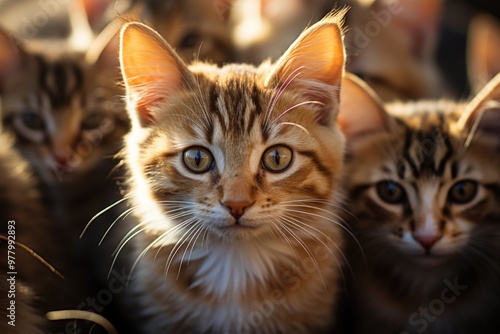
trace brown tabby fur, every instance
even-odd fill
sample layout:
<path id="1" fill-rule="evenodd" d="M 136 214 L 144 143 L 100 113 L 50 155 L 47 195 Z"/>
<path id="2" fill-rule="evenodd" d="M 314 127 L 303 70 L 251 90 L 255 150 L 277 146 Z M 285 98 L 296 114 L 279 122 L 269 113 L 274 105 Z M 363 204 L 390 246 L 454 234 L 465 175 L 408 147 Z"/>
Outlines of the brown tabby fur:
<path id="1" fill-rule="evenodd" d="M 500 327 L 498 315 L 500 308 L 500 242 L 500 210 L 498 205 L 500 198 L 500 107 L 500 76 L 497 75 L 471 102 L 439 101 L 422 101 L 411 103 L 382 105 L 359 80 L 350 78 L 350 84 L 343 83 L 343 89 L 340 122 L 348 139 L 348 159 L 346 169 L 345 188 L 348 195 L 348 209 L 352 214 L 348 219 L 363 250 L 362 255 L 357 244 L 352 244 L 347 254 L 355 275 L 345 302 L 352 307 L 353 315 L 349 332 L 360 333 L 496 333 Z M 377 190 L 381 182 L 395 182 L 403 187 L 405 195 L 400 203 L 390 204 Z M 477 181 L 478 189 L 463 205 L 452 198 L 452 189 L 464 180 Z M 423 236 L 435 239 L 426 246 Z"/>
<path id="2" fill-rule="evenodd" d="M 235 64 L 219 68 L 201 63 L 186 67 L 172 49 L 155 32 L 135 22 L 122 28 L 121 65 L 127 89 L 128 106 L 134 129 L 127 136 L 125 159 L 129 172 L 129 194 L 131 209 L 138 221 L 129 234 L 135 249 L 133 277 L 128 304 L 139 306 L 130 313 L 136 315 L 142 332 L 239 333 L 316 333 L 326 331 L 331 322 L 340 273 L 341 251 L 340 225 L 335 212 L 338 195 L 336 186 L 342 163 L 343 142 L 335 122 L 344 57 L 339 22 L 342 14 L 328 17 L 305 32 L 275 65 L 264 64 L 258 68 Z M 262 161 L 266 149 L 275 145 L 284 145 L 293 151 L 291 165 L 280 172 L 270 172 Z M 204 173 L 192 173 L 182 161 L 189 147 L 205 147 L 214 157 L 214 164 Z"/>

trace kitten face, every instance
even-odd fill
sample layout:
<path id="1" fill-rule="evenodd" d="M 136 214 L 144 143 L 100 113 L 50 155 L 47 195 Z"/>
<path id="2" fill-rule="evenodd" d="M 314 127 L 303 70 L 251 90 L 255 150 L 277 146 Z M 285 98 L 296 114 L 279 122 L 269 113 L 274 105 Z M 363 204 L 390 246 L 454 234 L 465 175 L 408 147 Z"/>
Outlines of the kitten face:
<path id="1" fill-rule="evenodd" d="M 48 183 L 64 182 L 73 183 L 102 163 L 104 158 L 115 153 L 120 145 L 120 137 L 126 132 L 126 123 L 124 119 L 123 105 L 120 101 L 121 90 L 116 84 L 119 73 L 107 59 L 111 53 L 105 55 L 95 63 L 85 61 L 84 56 L 75 54 L 69 55 L 60 54 L 55 56 L 41 55 L 35 52 L 21 50 L 13 56 L 14 69 L 3 77 L 2 102 L 3 109 L 2 120 L 5 128 L 16 135 L 16 145 L 30 161 L 39 175 Z M 9 51 L 3 50 L 5 54 Z"/>
<path id="2" fill-rule="evenodd" d="M 341 144 L 333 145 L 329 143 L 341 143 L 340 134 L 317 122 L 317 109 L 310 105 L 300 105 L 300 101 L 285 92 L 272 110 L 266 111 L 272 97 L 272 91 L 259 84 L 261 73 L 248 70 L 244 79 L 217 74 L 211 78 L 198 77 L 200 88 L 192 87 L 195 91 L 187 94 L 174 104 L 157 109 L 155 113 L 168 113 L 169 117 L 159 117 L 144 140 L 139 143 L 139 161 L 141 170 L 145 171 L 145 181 L 150 188 L 151 197 L 157 202 L 162 204 L 162 209 L 171 211 L 170 217 L 178 216 L 179 223 L 185 222 L 187 217 L 197 222 L 203 222 L 205 230 L 215 235 L 227 237 L 254 237 L 264 232 L 275 233 L 279 224 L 297 225 L 298 211 L 311 212 L 310 205 L 329 199 L 335 176 L 341 164 L 335 158 L 341 150 Z M 188 212 L 187 216 L 177 214 L 182 207 Z M 200 92 L 205 92 L 201 98 L 194 95 Z"/>
<path id="3" fill-rule="evenodd" d="M 312 33 L 317 38 L 303 41 L 303 48 L 294 48 L 276 66 L 264 65 L 259 68 L 243 65 L 229 65 L 220 69 L 202 64 L 193 65 L 187 68 L 172 50 L 153 32 L 140 25 L 134 25 L 130 30 L 122 30 L 122 70 L 128 90 L 129 110 L 135 127 L 128 138 L 127 153 L 134 181 L 136 201 L 148 220 L 148 228 L 166 231 L 177 223 L 179 229 L 192 225 L 202 225 L 193 229 L 198 233 L 237 238 L 254 237 L 262 233 L 284 233 L 276 230 L 278 225 L 288 225 L 302 233 L 311 232 L 299 225 L 301 220 L 311 221 L 331 197 L 336 175 L 340 168 L 339 156 L 341 152 L 342 140 L 335 123 L 336 97 L 338 90 L 333 87 L 342 73 L 343 51 L 334 44 L 322 49 L 317 40 L 338 37 L 337 26 Z M 130 49 L 127 44 L 131 37 L 140 42 L 142 50 Z M 296 49 L 305 55 L 295 55 Z M 187 208 L 186 213 L 180 214 L 183 208 Z M 156 59 L 147 59 L 151 55 L 155 55 Z M 149 69 L 152 63 L 159 64 Z"/>
<path id="4" fill-rule="evenodd" d="M 480 243 L 494 226 L 499 211 L 495 204 L 498 200 L 499 175 L 498 138 L 479 130 L 466 146 L 468 128 L 464 127 L 463 116 L 470 109 L 469 105 L 443 101 L 393 105 L 387 107 L 394 120 L 391 132 L 379 132 L 356 140 L 349 163 L 348 191 L 352 202 L 349 207 L 358 218 L 353 227 L 359 231 L 360 241 L 366 245 L 365 252 L 376 251 L 380 254 L 394 251 L 404 254 L 409 258 L 424 264 L 437 264 L 466 252 Z M 485 112 L 494 114 L 498 112 L 495 108 Z"/>

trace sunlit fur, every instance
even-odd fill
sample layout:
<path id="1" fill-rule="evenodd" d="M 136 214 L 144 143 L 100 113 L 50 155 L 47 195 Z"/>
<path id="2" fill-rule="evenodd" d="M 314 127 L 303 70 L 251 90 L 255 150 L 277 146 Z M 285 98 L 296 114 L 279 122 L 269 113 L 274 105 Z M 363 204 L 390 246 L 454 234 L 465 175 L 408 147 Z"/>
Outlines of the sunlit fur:
<path id="1" fill-rule="evenodd" d="M 355 140 L 347 162 L 345 183 L 348 196 L 348 208 L 355 216 L 348 218 L 363 249 L 365 258 L 353 245 L 349 261 L 356 275 L 345 301 L 352 307 L 356 319 L 363 318 L 351 332 L 363 333 L 487 333 L 499 331 L 500 292 L 499 283 L 500 275 L 500 209 L 498 205 L 500 198 L 500 162 L 498 130 L 499 122 L 498 102 L 485 100 L 479 110 L 487 110 L 490 116 L 474 132 L 468 132 L 474 116 L 478 115 L 476 126 L 481 118 L 481 112 L 474 113 L 464 122 L 471 104 L 451 101 L 424 101 L 412 103 L 386 105 L 391 125 L 389 131 L 380 130 Z M 392 180 L 403 186 L 408 198 L 403 204 L 387 204 L 376 194 L 376 183 L 384 180 Z M 477 195 L 467 204 L 455 204 L 450 201 L 449 191 L 456 182 L 467 179 L 478 181 L 479 187 Z M 434 231 L 439 240 L 427 250 L 413 236 L 425 231 Z M 457 296 L 448 286 L 460 285 Z M 427 310 L 429 317 L 423 314 L 422 310 Z M 466 138 L 474 138 L 469 144 Z M 440 309 L 439 302 L 445 307 Z"/>
<path id="2" fill-rule="evenodd" d="M 310 39 L 303 38 L 278 65 L 264 64 L 258 68 L 246 65 L 230 65 L 220 68 L 199 63 L 186 68 L 155 33 L 136 23 L 122 29 L 122 69 L 128 88 L 129 110 L 135 126 L 127 136 L 125 158 L 129 171 L 131 210 L 139 221 L 122 243 L 134 242 L 135 248 L 129 305 L 139 305 L 134 311 L 143 332 L 238 333 L 314 333 L 325 331 L 331 322 L 342 260 L 340 231 L 341 225 L 336 209 L 339 197 L 336 185 L 342 164 L 343 140 L 335 122 L 343 56 L 338 18 L 331 17 L 309 31 Z M 204 146 L 214 155 L 215 167 L 202 175 L 191 172 L 183 162 L 183 151 L 194 146 Z M 266 149 L 278 143 L 293 149 L 292 164 L 279 174 L 263 169 L 262 157 Z M 235 219 L 223 204 L 234 199 L 250 202 L 239 219 Z M 147 62 L 135 56 L 138 44 L 145 51 Z M 319 43 L 318 38 L 328 40 L 329 44 Z"/>

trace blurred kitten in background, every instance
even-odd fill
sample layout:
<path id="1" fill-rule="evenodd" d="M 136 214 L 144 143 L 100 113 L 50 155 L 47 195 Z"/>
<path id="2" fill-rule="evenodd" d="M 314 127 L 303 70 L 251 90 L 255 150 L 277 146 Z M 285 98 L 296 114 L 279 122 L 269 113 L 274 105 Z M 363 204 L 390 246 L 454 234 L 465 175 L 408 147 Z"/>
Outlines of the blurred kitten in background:
<path id="1" fill-rule="evenodd" d="M 435 63 L 435 51 L 438 35 L 441 5 L 441 0 L 430 0 L 391 2 L 382 0 L 348 1 L 316 0 L 311 2 L 299 0 L 288 1 L 282 0 L 236 0 L 231 15 L 234 42 L 238 49 L 238 56 L 240 60 L 258 63 L 267 58 L 275 59 L 300 32 L 306 26 L 313 23 L 337 4 L 351 6 L 347 18 L 345 42 L 348 57 L 347 70 L 355 73 L 367 81 L 384 100 L 403 99 L 430 98 L 443 95 L 448 89 Z"/>

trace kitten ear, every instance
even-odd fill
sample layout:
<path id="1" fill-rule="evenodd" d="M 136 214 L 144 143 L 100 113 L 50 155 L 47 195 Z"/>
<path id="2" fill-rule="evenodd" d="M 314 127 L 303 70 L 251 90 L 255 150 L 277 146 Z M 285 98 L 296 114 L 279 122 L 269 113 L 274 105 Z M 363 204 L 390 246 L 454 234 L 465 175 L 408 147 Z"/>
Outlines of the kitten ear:
<path id="1" fill-rule="evenodd" d="M 495 136 L 500 139 L 500 72 L 485 86 L 467 106 L 458 123 L 459 128 L 464 130 L 468 137 L 466 144 L 466 147 L 476 134 L 484 134 L 490 136 Z"/>
<path id="2" fill-rule="evenodd" d="M 151 124 L 154 119 L 151 110 L 159 101 L 166 100 L 186 85 L 193 85 L 192 75 L 181 59 L 162 37 L 152 29 L 141 23 L 128 23 L 121 29 L 120 54 L 120 65 L 126 89 L 127 102 L 132 119 L 138 121 L 140 125 L 145 126 Z"/>
<path id="3" fill-rule="evenodd" d="M 10 74 L 22 68 L 25 56 L 24 51 L 20 47 L 20 42 L 11 35 L 5 31 L 0 28 L 0 92 L 2 92 L 5 81 Z"/>
<path id="4" fill-rule="evenodd" d="M 467 49 L 467 66 L 469 82 L 472 88 L 472 91 L 477 93 L 494 75 L 500 72 L 500 21 L 488 15 L 479 15 L 472 20 L 470 25 L 467 40 L 468 44 Z"/>
<path id="5" fill-rule="evenodd" d="M 338 121 L 341 130 L 347 138 L 348 146 L 357 140 L 367 135 L 379 132 L 390 131 L 393 125 L 392 120 L 385 110 L 381 101 L 373 90 L 364 82 L 356 76 L 350 73 L 346 73 L 343 79 L 342 84 Z"/>
<path id="6" fill-rule="evenodd" d="M 344 50 L 341 26 L 345 10 L 338 13 L 330 15 L 304 31 L 277 62 L 273 71 L 267 79 L 266 85 L 294 92 L 312 101 L 317 101 L 323 104 L 317 118 L 321 124 L 328 125 L 337 114 L 341 81 L 344 70 Z"/>

